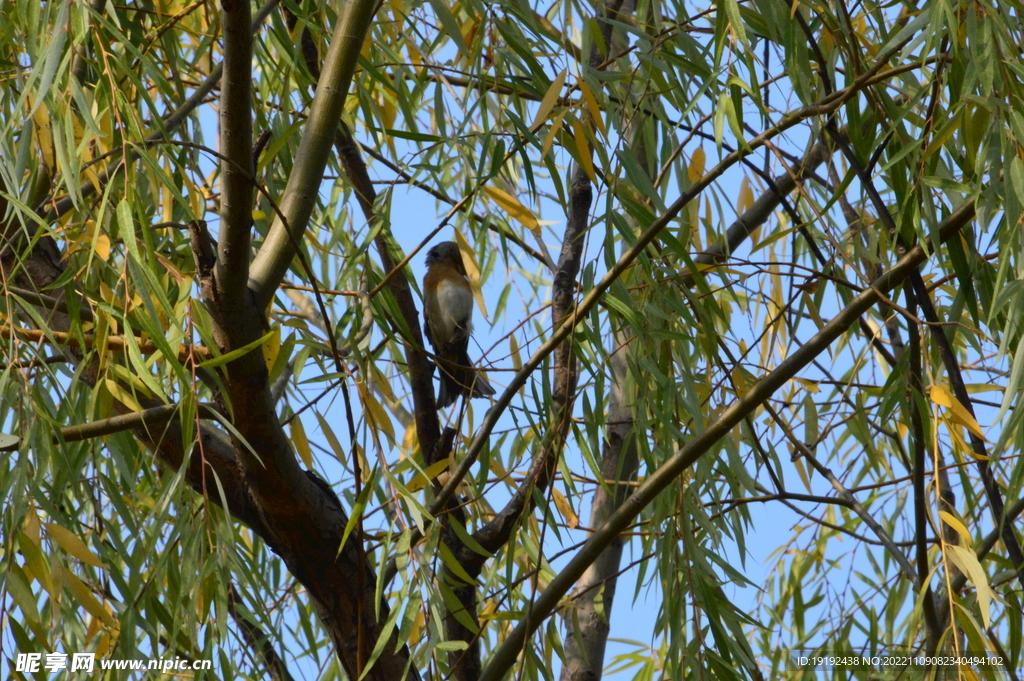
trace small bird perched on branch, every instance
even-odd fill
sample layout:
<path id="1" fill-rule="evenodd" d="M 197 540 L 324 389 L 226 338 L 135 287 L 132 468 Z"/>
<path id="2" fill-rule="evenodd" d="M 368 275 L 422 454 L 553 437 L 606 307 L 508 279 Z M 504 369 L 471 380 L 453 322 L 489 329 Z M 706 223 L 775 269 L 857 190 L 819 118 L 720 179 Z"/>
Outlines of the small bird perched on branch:
<path id="1" fill-rule="evenodd" d="M 423 279 L 425 331 L 434 349 L 440 372 L 441 383 L 437 401 L 438 408 L 446 408 L 463 395 L 473 398 L 494 395 L 495 391 L 484 376 L 476 371 L 468 355 L 474 300 L 458 245 L 454 242 L 444 242 L 431 247 L 426 256 L 427 273 Z"/>

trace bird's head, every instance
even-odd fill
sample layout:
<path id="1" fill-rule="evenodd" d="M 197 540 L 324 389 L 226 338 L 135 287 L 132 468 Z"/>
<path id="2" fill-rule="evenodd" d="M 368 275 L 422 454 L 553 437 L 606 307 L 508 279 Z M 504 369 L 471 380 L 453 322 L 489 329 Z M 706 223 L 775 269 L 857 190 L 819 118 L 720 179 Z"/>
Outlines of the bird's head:
<path id="1" fill-rule="evenodd" d="M 465 269 L 457 242 L 448 241 L 437 244 L 428 250 L 426 258 L 426 264 L 428 268 L 438 264 L 445 263 L 449 264 L 453 267 L 461 274 L 466 275 Z"/>

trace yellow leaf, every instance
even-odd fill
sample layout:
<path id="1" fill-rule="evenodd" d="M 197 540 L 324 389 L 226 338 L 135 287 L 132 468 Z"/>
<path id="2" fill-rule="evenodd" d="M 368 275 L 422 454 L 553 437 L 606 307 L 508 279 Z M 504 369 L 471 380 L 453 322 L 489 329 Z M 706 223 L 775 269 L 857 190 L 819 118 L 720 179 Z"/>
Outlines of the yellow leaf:
<path id="1" fill-rule="evenodd" d="M 973 545 L 971 534 L 963 523 L 955 516 L 947 511 L 940 511 L 939 515 L 942 520 L 956 531 L 963 541 L 963 544 L 968 547 Z"/>
<path id="2" fill-rule="evenodd" d="M 95 242 L 94 251 L 98 257 L 105 261 L 108 261 L 111 249 L 111 243 L 109 237 L 103 233 L 98 233 L 95 237 Z"/>
<path id="3" fill-rule="evenodd" d="M 393 403 L 397 401 L 390 383 L 382 371 L 378 368 L 376 364 L 370 363 L 375 388 L 382 394 L 386 401 Z"/>
<path id="4" fill-rule="evenodd" d="M 607 139 L 607 132 L 602 117 L 602 111 L 595 97 L 583 79 L 579 79 L 579 84 L 584 100 L 588 108 L 595 125 L 605 139 Z"/>
<path id="5" fill-rule="evenodd" d="M 99 291 L 101 299 L 105 302 L 110 304 L 115 307 L 121 307 L 120 303 L 115 303 L 115 294 L 113 291 L 105 282 L 101 281 L 99 284 Z"/>
<path id="6" fill-rule="evenodd" d="M 415 449 L 418 443 L 415 423 L 413 420 L 407 427 L 403 439 L 401 450 L 402 456 L 411 456 Z"/>
<path id="7" fill-rule="evenodd" d="M 392 446 L 396 443 L 394 427 L 390 418 L 383 407 L 370 391 L 363 389 L 359 390 L 366 412 L 368 424 L 373 428 L 382 431 L 388 439 Z"/>
<path id="8" fill-rule="evenodd" d="M 484 319 L 488 319 L 488 314 L 485 301 L 482 294 L 479 268 L 476 262 L 475 255 L 468 242 L 460 230 L 456 229 L 455 232 L 456 241 L 458 245 L 473 295 Z"/>
<path id="9" fill-rule="evenodd" d="M 69 570 L 61 568 L 61 574 L 65 584 L 77 602 L 88 612 L 95 617 L 103 621 L 108 627 L 116 629 L 117 625 L 115 621 L 87 586 Z"/>
<path id="10" fill-rule="evenodd" d="M 422 638 L 425 631 L 425 615 L 424 608 L 420 607 L 417 611 L 409 634 L 408 645 L 414 646 L 419 643 Z"/>
<path id="11" fill-rule="evenodd" d="M 290 423 L 290 428 L 293 444 L 298 451 L 303 462 L 309 470 L 313 468 L 313 458 L 310 446 L 300 417 L 294 417 Z"/>
<path id="12" fill-rule="evenodd" d="M 201 189 L 190 178 L 188 173 L 183 173 L 179 176 L 184 185 L 183 195 L 188 197 L 192 214 L 196 220 L 201 220 L 205 215 L 205 198 Z"/>
<path id="13" fill-rule="evenodd" d="M 513 368 L 517 371 L 522 370 L 522 361 L 518 344 L 518 343 L 513 333 L 509 338 L 510 352 L 513 364 Z"/>
<path id="14" fill-rule="evenodd" d="M 33 114 L 33 120 L 35 125 L 36 139 L 43 157 L 46 167 L 52 170 L 55 170 L 55 152 L 50 121 L 50 115 L 45 103 L 41 103 Z"/>
<path id="15" fill-rule="evenodd" d="M 491 472 L 500 479 L 508 483 L 508 473 L 498 458 L 492 454 L 489 458 L 488 463 L 488 467 Z"/>
<path id="16" fill-rule="evenodd" d="M 89 624 L 86 632 L 85 639 L 87 642 L 92 641 L 95 636 L 99 633 L 100 629 L 100 619 L 92 618 Z M 200 594 L 201 599 L 202 594 Z"/>
<path id="17" fill-rule="evenodd" d="M 592 183 L 596 184 L 597 180 L 589 145 L 584 128 L 578 120 L 573 120 L 573 132 L 581 165 L 584 171 Z"/>
<path id="18" fill-rule="evenodd" d="M 397 113 L 397 108 L 393 101 L 384 95 L 381 110 L 381 116 L 383 125 L 385 129 L 393 129 Z"/>
<path id="19" fill-rule="evenodd" d="M 131 410 L 137 412 L 143 411 L 143 409 L 132 394 L 110 378 L 105 378 L 103 383 L 114 399 L 115 399 Z"/>
<path id="20" fill-rule="evenodd" d="M 449 467 L 449 460 L 446 458 L 436 462 L 430 466 L 422 473 L 417 473 L 405 487 L 410 493 L 414 493 L 424 488 L 428 483 L 436 478 Z"/>
<path id="21" fill-rule="evenodd" d="M 825 323 L 810 293 L 803 291 L 801 293 L 803 301 L 807 310 L 818 329 L 820 330 L 824 328 Z"/>
<path id="22" fill-rule="evenodd" d="M 980 678 L 974 670 L 966 665 L 958 666 L 958 674 L 962 675 L 965 681 L 981 681 Z"/>
<path id="23" fill-rule="evenodd" d="M 23 522 L 23 531 L 32 541 L 37 547 L 41 548 L 41 523 L 34 508 L 29 510 Z"/>
<path id="24" fill-rule="evenodd" d="M 108 631 L 104 631 L 101 635 L 95 651 L 96 656 L 101 658 L 106 656 L 106 653 L 109 651 L 112 644 L 112 637 Z"/>
<path id="25" fill-rule="evenodd" d="M 125 312 L 130 312 L 134 309 L 142 306 L 143 302 L 140 294 L 135 293 L 128 302 L 127 308 Z"/>
<path id="26" fill-rule="evenodd" d="M 740 366 L 735 366 L 731 373 L 732 380 L 737 397 L 741 398 L 746 394 L 748 387 L 744 372 Z"/>
<path id="27" fill-rule="evenodd" d="M 281 348 L 281 329 L 280 325 L 275 325 L 271 331 L 265 338 L 263 345 L 263 353 L 266 365 L 268 371 L 272 370 Z"/>
<path id="28" fill-rule="evenodd" d="M 49 536 L 57 542 L 65 551 L 81 561 L 99 568 L 108 569 L 105 565 L 87 546 L 79 537 L 67 529 L 60 525 L 55 523 L 47 523 L 46 526 Z"/>
<path id="29" fill-rule="evenodd" d="M 552 496 L 556 506 L 563 518 L 566 522 L 570 529 L 574 529 L 579 525 L 579 520 L 575 513 L 570 503 L 557 487 L 552 487 Z"/>
<path id="30" fill-rule="evenodd" d="M 541 236 L 540 227 L 538 221 L 531 211 L 527 208 L 514 197 L 500 189 L 490 186 L 484 186 L 483 190 L 489 197 L 512 217 L 536 235 Z"/>
<path id="31" fill-rule="evenodd" d="M 958 424 L 967 428 L 969 432 L 984 440 L 984 434 L 973 415 L 951 394 L 941 385 L 933 384 L 928 390 L 931 400 L 935 403 L 948 409 L 950 418 Z"/>
<path id="32" fill-rule="evenodd" d="M 741 216 L 754 204 L 754 198 L 748 177 L 744 177 L 741 183 L 736 208 L 737 216 Z M 759 243 L 760 231 L 760 224 L 759 226 L 750 232 L 750 241 L 752 247 Z"/>
<path id="33" fill-rule="evenodd" d="M 266 214 L 261 210 L 252 210 L 252 220 L 262 220 L 266 219 Z"/>
<path id="34" fill-rule="evenodd" d="M 753 205 L 754 199 L 752 189 L 751 190 L 749 179 L 745 176 L 741 183 L 736 208 L 737 214 L 741 215 L 749 209 Z"/>
<path id="35" fill-rule="evenodd" d="M 19 533 L 19 549 L 25 561 L 23 569 L 26 574 L 40 583 L 43 587 L 54 599 L 57 595 L 55 592 L 49 567 L 41 551 L 41 547 L 26 531 Z M 30 515 L 34 515 L 33 511 Z"/>
<path id="36" fill-rule="evenodd" d="M 556 116 L 549 129 L 542 146 L 541 157 L 542 159 L 546 157 L 559 131 L 561 130 L 564 118 L 567 111 L 563 111 Z"/>
<path id="37" fill-rule="evenodd" d="M 706 160 L 706 156 L 702 146 L 695 151 L 691 157 L 689 165 L 687 170 L 688 178 L 691 184 L 696 182 L 703 177 Z"/>
<path id="38" fill-rule="evenodd" d="M 530 127 L 535 129 L 544 121 L 553 109 L 557 101 L 566 77 L 567 69 L 563 69 L 556 77 L 542 99 L 533 123 Z"/>
<path id="39" fill-rule="evenodd" d="M 84 169 L 83 173 L 92 186 L 95 192 L 101 193 L 101 181 L 96 165 L 91 165 Z"/>
<path id="40" fill-rule="evenodd" d="M 991 615 L 990 611 L 993 595 L 985 572 L 973 550 L 960 546 L 946 544 L 944 547 L 947 555 L 970 580 L 976 587 L 977 601 L 985 628 L 989 628 Z"/>
<path id="41" fill-rule="evenodd" d="M 806 392 L 811 393 L 820 393 L 820 389 L 817 382 L 807 379 L 797 377 L 796 379 L 801 385 Z"/>

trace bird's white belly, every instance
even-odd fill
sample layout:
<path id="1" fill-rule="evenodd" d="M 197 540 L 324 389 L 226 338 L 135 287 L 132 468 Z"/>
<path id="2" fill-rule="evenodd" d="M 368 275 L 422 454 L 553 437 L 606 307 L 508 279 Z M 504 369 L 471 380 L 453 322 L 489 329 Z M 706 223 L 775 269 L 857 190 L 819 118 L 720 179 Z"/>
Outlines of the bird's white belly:
<path id="1" fill-rule="evenodd" d="M 468 287 L 458 285 L 449 281 L 443 281 L 438 285 L 437 298 L 438 308 L 436 316 L 431 312 L 432 323 L 436 324 L 436 329 L 443 338 L 450 339 L 457 326 L 461 325 L 465 327 L 467 333 L 471 331 L 471 318 L 474 301 L 472 293 Z"/>

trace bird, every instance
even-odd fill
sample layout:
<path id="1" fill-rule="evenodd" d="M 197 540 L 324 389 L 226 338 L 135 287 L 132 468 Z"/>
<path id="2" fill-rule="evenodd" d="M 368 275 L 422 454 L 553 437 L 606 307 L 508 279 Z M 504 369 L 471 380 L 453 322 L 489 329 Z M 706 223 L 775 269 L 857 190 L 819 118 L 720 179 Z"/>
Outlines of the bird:
<path id="1" fill-rule="evenodd" d="M 444 242 L 434 246 L 427 252 L 426 261 L 427 271 L 423 280 L 425 332 L 434 350 L 440 372 L 440 388 L 436 404 L 443 410 L 463 395 L 473 398 L 492 396 L 496 392 L 484 376 L 476 371 L 468 354 L 474 299 L 458 245 L 454 242 Z"/>

